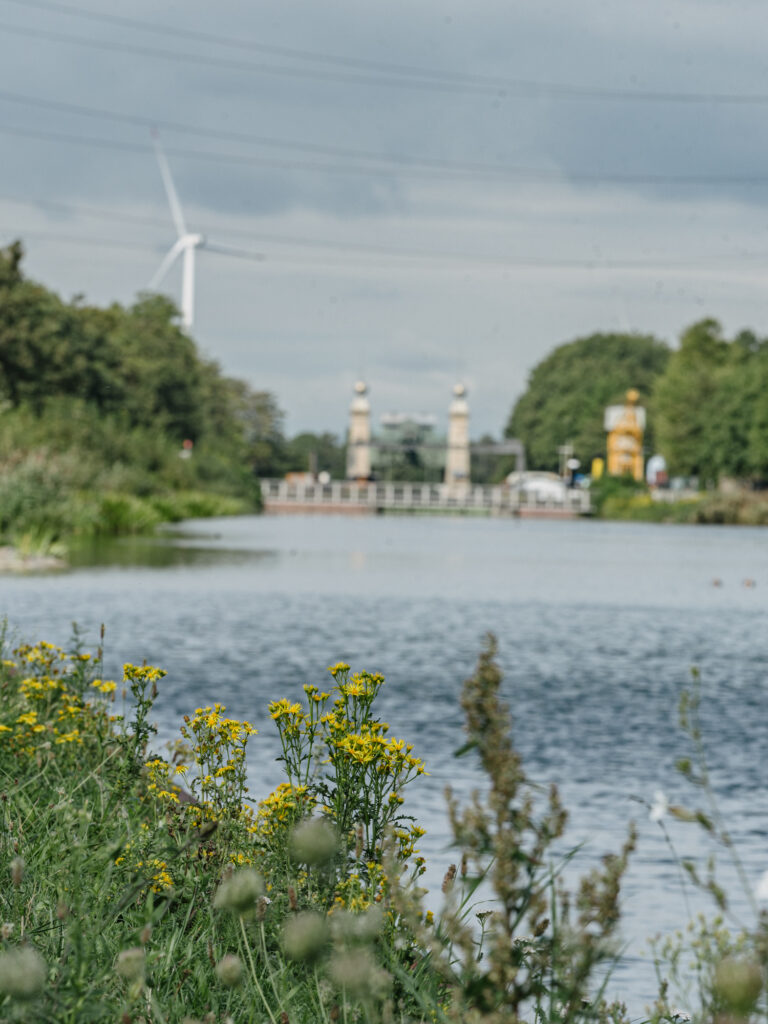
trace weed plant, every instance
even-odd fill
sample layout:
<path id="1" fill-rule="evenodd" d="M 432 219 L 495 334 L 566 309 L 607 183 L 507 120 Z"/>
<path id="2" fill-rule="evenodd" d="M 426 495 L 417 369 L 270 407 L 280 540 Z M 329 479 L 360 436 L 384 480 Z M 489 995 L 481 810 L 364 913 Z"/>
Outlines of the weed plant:
<path id="1" fill-rule="evenodd" d="M 335 664 L 326 691 L 308 684 L 302 701 L 276 700 L 269 709 L 280 736 L 285 779 L 274 792 L 254 805 L 247 793 L 245 757 L 253 726 L 228 717 L 222 704 L 198 708 L 183 720 L 181 740 L 162 757 L 153 748 L 152 704 L 165 673 L 149 665 L 124 665 L 122 680 L 104 679 L 102 653 L 87 654 L 76 637 L 68 651 L 44 642 L 2 648 L 0 687 L 0 1020 L 21 1022 L 271 1022 L 533 1022 L 537 1024 L 622 1019 L 623 1008 L 605 1006 L 594 971 L 613 956 L 620 880 L 632 842 L 567 895 L 550 848 L 562 835 L 566 817 L 554 790 L 543 800 L 527 779 L 511 741 L 508 715 L 499 698 L 500 675 L 490 640 L 462 696 L 469 742 L 488 776 L 488 792 L 463 808 L 449 798 L 460 866 L 445 879 L 446 905 L 437 917 L 423 908 L 421 829 L 406 812 L 406 791 L 426 770 L 409 743 L 393 737 L 374 709 L 384 678 Z M 482 880 L 492 889 L 494 910 L 478 912 L 473 900 Z"/>
<path id="2" fill-rule="evenodd" d="M 691 685 L 682 692 L 679 707 L 679 722 L 691 751 L 677 761 L 677 769 L 692 789 L 694 805 L 669 804 L 660 792 L 652 815 L 659 823 L 673 851 L 674 847 L 664 819 L 668 816 L 687 827 L 699 829 L 710 852 L 701 866 L 691 859 L 679 860 L 686 881 L 709 898 L 714 908 L 709 916 L 699 913 L 686 927 L 667 937 L 658 936 L 651 942 L 659 987 L 658 998 L 652 1010 L 652 1022 L 676 1022 L 681 1015 L 696 1022 L 716 1021 L 731 1024 L 768 1019 L 768 887 L 768 870 L 754 886 L 750 880 L 732 836 L 722 816 L 711 784 L 710 771 L 701 720 L 701 680 L 698 670 L 693 669 Z M 728 893 L 718 878 L 718 855 L 728 860 L 739 884 L 737 894 Z"/>

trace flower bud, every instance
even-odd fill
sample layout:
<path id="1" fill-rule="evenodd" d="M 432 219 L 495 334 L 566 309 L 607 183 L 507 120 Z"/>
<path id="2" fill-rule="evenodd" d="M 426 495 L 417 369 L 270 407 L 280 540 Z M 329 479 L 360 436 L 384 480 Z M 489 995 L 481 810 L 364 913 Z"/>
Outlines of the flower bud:
<path id="1" fill-rule="evenodd" d="M 292 832 L 289 842 L 289 851 L 293 861 L 311 866 L 318 866 L 326 864 L 332 860 L 338 847 L 336 834 L 332 826 L 327 822 L 321 819 L 315 819 L 300 823 Z"/>
<path id="2" fill-rule="evenodd" d="M 31 999 L 41 991 L 47 978 L 47 968 L 45 963 L 37 952 L 27 946 L 0 953 L 0 992 L 19 1000 Z"/>
<path id="3" fill-rule="evenodd" d="M 243 968 L 241 960 L 235 954 L 226 954 L 218 963 L 214 969 L 219 980 L 225 987 L 230 988 L 237 986 L 241 980 Z"/>
<path id="4" fill-rule="evenodd" d="M 287 920 L 283 930 L 283 947 L 287 956 L 292 959 L 313 962 L 319 959 L 325 951 L 329 939 L 327 922 L 323 916 L 315 912 L 307 911 L 295 915 Z"/>

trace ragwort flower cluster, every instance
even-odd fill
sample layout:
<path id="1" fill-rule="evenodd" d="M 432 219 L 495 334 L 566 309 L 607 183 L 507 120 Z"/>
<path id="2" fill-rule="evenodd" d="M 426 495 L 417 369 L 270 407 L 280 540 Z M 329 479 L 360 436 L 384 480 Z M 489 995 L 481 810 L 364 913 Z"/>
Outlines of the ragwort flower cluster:
<path id="1" fill-rule="evenodd" d="M 424 831 L 402 812 L 402 789 L 425 770 L 423 761 L 414 755 L 412 745 L 388 736 L 389 726 L 373 715 L 373 704 L 383 684 L 383 675 L 364 672 L 350 674 L 350 666 L 342 661 L 328 669 L 335 680 L 331 692 L 322 692 L 312 685 L 304 686 L 307 706 L 284 699 L 270 703 L 269 710 L 279 732 L 284 766 L 288 780 L 260 805 L 258 839 L 263 848 L 270 848 L 278 824 L 288 828 L 315 805 L 337 830 L 340 846 L 331 903 L 360 911 L 381 896 L 387 880 L 382 867 L 384 837 L 391 835 L 397 861 L 402 865 L 417 852 L 416 843 Z M 423 858 L 417 858 L 414 865 L 417 875 L 423 871 Z M 291 805 L 282 809 L 282 819 L 274 810 L 287 802 Z"/>

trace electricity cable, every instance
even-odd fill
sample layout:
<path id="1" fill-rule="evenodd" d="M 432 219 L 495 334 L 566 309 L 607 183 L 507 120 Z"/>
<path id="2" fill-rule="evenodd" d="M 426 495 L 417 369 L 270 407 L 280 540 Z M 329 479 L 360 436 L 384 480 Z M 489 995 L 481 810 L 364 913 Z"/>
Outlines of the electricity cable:
<path id="1" fill-rule="evenodd" d="M 448 93 L 481 94 L 528 99 L 546 98 L 567 100 L 736 105 L 768 105 L 768 93 L 694 92 L 675 90 L 632 90 L 520 79 L 490 78 L 474 75 L 454 77 L 449 73 L 401 67 L 399 71 L 375 71 L 371 62 L 354 63 L 358 71 L 332 70 L 240 61 L 202 54 L 96 39 L 26 26 L 0 23 L 0 31 L 28 37 L 110 51 L 125 53 L 230 70 L 319 81 L 337 81 L 349 84 L 382 86 Z"/>
<path id="2" fill-rule="evenodd" d="M 504 166 L 497 171 L 496 177 L 543 184 L 550 183 L 559 184 L 674 185 L 698 185 L 705 186 L 726 185 L 761 186 L 768 183 L 768 173 L 748 175 L 673 175 L 642 173 L 609 173 L 574 172 L 549 168 L 519 168 Z M 304 161 L 172 147 L 166 149 L 166 154 L 180 158 L 274 169 L 370 176 L 395 172 L 395 168 L 360 166 L 306 160 Z M 152 150 L 150 145 L 76 134 L 30 129 L 0 124 L 0 133 L 58 143 L 68 143 L 144 154 Z M 448 174 L 415 167 L 403 168 L 404 176 L 432 179 L 436 176 L 444 175 L 453 180 L 472 180 L 478 176 L 477 172 L 458 171 Z"/>

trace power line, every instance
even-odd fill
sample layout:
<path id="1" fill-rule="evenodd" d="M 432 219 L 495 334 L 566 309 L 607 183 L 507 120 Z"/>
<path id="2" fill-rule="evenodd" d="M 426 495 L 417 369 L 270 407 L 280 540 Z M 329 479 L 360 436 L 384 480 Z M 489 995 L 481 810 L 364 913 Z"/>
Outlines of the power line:
<path id="1" fill-rule="evenodd" d="M 522 98 L 693 104 L 750 105 L 768 105 L 768 93 L 690 92 L 675 90 L 637 90 L 597 87 L 568 83 L 469 75 L 337 57 L 277 47 L 268 49 L 275 54 L 356 68 L 360 71 L 327 70 L 240 61 L 180 51 L 102 40 L 23 26 L 0 23 L 0 30 L 14 34 L 115 52 L 127 53 L 230 70 L 319 81 L 337 81 L 349 84 L 395 87 L 446 93 L 460 92 Z M 119 17 L 99 15 L 94 12 L 76 12 L 85 17 L 113 21 Z M 212 37 L 202 33 L 190 33 L 189 36 L 210 43 Z M 21 0 L 3 0 L 12 3 L 23 2 L 24 6 L 44 6 L 41 0 L 34 4 Z M 133 26 L 147 30 L 147 23 L 134 22 Z M 164 33 L 169 29 L 162 25 L 156 29 Z M 66 13 L 75 13 L 78 9 L 70 8 Z M 55 9 L 53 5 L 46 5 L 46 9 Z M 62 12 L 66 5 L 57 5 Z"/>
<path id="2" fill-rule="evenodd" d="M 606 173 L 555 171 L 550 168 L 519 168 L 503 165 L 495 173 L 496 178 L 547 184 L 568 184 L 667 185 L 703 186 L 734 185 L 753 187 L 768 184 L 768 173 L 749 175 L 676 175 L 612 172 Z M 166 150 L 167 154 L 179 158 L 283 170 L 293 170 L 352 175 L 378 175 L 395 172 L 398 168 L 359 166 L 306 160 L 302 161 L 173 147 Z M 52 142 L 88 146 L 144 154 L 152 151 L 150 145 L 76 134 L 23 128 L 0 124 L 0 134 L 4 134 Z M 484 174 L 445 167 L 440 172 L 414 166 L 401 169 L 405 176 L 430 179 L 441 175 L 457 180 L 467 180 L 490 175 L 492 168 L 490 164 Z"/>
<path id="3" fill-rule="evenodd" d="M 426 79 L 414 79 L 360 72 L 292 67 L 284 65 L 262 64 L 146 46 L 95 39 L 36 28 L 0 23 L 0 31 L 28 37 L 69 44 L 100 50 L 137 55 L 233 71 L 240 71 L 286 78 L 295 78 L 316 81 L 341 82 L 346 84 L 384 86 L 399 88 L 412 88 L 434 92 L 449 93 L 462 92 L 499 94 L 499 87 L 455 83 Z"/>
<path id="4" fill-rule="evenodd" d="M 735 254 L 729 253 L 709 260 L 691 261 L 640 259 L 553 259 L 519 256 L 510 257 L 368 244 L 241 231 L 220 226 L 200 227 L 205 233 L 218 232 L 220 236 L 237 235 L 247 237 L 263 246 L 271 244 L 313 251 L 330 251 L 342 256 L 356 257 L 365 256 L 408 263 L 421 262 L 515 268 L 614 270 L 698 269 L 721 266 L 724 262 L 733 263 Z M 284 253 L 265 253 L 261 251 L 211 242 L 207 240 L 201 252 L 256 262 L 306 262 L 311 256 L 299 257 Z M 50 201 L 24 200 L 19 201 L 0 197 L 0 202 L 10 202 L 17 205 L 28 205 L 33 202 L 64 211 L 102 219 L 156 225 L 158 221 L 148 218 L 131 218 L 113 211 L 84 208 Z M 53 233 L 32 229 L 19 231 L 21 236 L 84 245 L 90 244 L 120 248 L 122 241 Z M 126 242 L 124 247 L 142 251 L 163 252 L 163 246 Z M 743 260 L 765 260 L 764 255 L 743 252 L 738 255 Z M 14 234 L 6 228 L 5 234 Z"/>
<path id="5" fill-rule="evenodd" d="M 412 65 L 351 57 L 298 48 L 266 44 L 252 40 L 193 30 L 179 26 L 171 26 L 79 8 L 69 4 L 39 0 L 4 0 L 26 9 L 33 8 L 60 13 L 103 24 L 111 24 L 175 38 L 184 38 L 203 43 L 208 46 L 212 44 L 260 53 L 267 55 L 341 67 L 447 81 L 465 84 L 483 84 L 497 88 L 507 80 L 487 76 L 420 67 Z"/>
<path id="6" fill-rule="evenodd" d="M 404 165 L 424 168 L 430 170 L 443 170 L 461 173 L 476 173 L 497 174 L 505 172 L 505 165 L 414 157 L 387 154 L 350 148 L 280 139 L 244 132 L 199 127 L 183 122 L 123 113 L 86 105 L 69 103 L 0 90 L 0 100 L 12 103 L 134 125 L 149 129 L 154 128 L 206 138 L 241 142 L 316 154 L 399 166 Z"/>
<path id="7" fill-rule="evenodd" d="M 145 253 L 162 251 L 159 247 L 113 239 L 89 238 L 77 235 L 70 235 L 31 229 L 20 230 L 16 229 L 3 228 L 2 234 L 8 237 L 6 244 L 18 239 L 32 238 L 39 241 L 50 241 L 58 243 L 106 248 L 124 249 L 134 251 L 140 251 Z"/>

